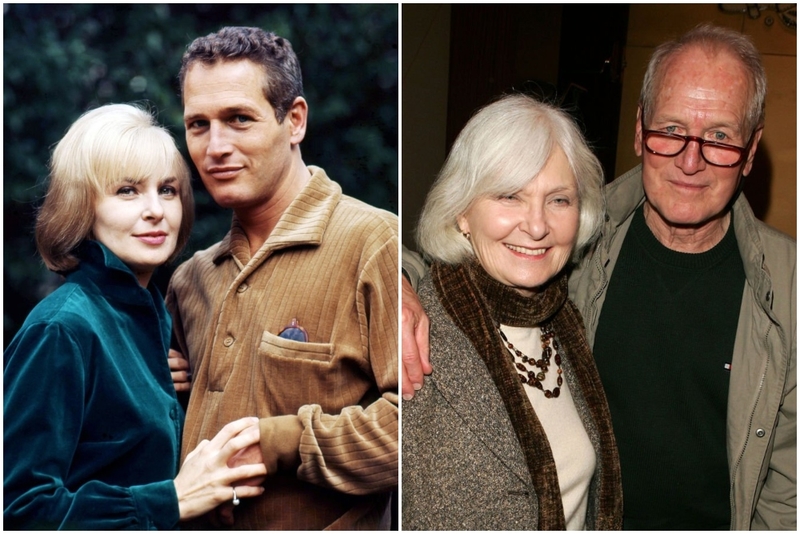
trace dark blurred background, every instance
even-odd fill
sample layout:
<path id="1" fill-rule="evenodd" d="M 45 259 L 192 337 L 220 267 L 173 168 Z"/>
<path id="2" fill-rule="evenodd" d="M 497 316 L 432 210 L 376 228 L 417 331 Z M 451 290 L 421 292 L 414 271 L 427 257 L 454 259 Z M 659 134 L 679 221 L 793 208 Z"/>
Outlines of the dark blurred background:
<path id="1" fill-rule="evenodd" d="M 170 129 L 187 159 L 177 76 L 184 48 L 196 37 L 214 32 L 226 25 L 257 26 L 289 39 L 300 59 L 310 111 L 309 124 L 302 150 L 305 163 L 321 166 L 350 195 L 397 214 L 398 202 L 398 5 L 190 5 L 40 5 L 4 4 L 4 349 L 33 306 L 60 283 L 60 277 L 47 271 L 37 254 L 33 234 L 35 212 L 45 191 L 51 149 L 74 120 L 87 110 L 108 103 L 145 102 L 158 113 L 159 121 Z M 155 280 L 163 292 L 174 268 L 191 254 L 222 239 L 230 226 L 231 211 L 218 208 L 205 190 L 192 165 L 196 204 L 196 222 L 190 243 L 179 261 L 158 271 Z"/>

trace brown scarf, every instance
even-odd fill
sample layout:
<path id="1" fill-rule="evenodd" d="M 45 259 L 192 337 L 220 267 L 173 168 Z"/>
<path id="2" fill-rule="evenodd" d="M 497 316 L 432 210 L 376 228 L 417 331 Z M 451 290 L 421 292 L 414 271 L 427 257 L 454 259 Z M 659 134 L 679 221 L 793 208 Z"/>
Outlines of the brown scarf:
<path id="1" fill-rule="evenodd" d="M 472 261 L 454 266 L 434 262 L 431 268 L 431 277 L 439 299 L 451 319 L 467 336 L 487 366 L 503 400 L 523 451 L 539 502 L 538 530 L 564 530 L 566 526 L 556 468 L 546 435 L 527 396 L 519 377 L 495 327 L 499 323 L 510 326 L 533 327 L 549 320 L 557 335 L 564 357 L 568 358 L 600 438 L 600 454 L 599 507 L 594 525 L 587 524 L 586 529 L 621 529 L 622 511 L 621 484 L 617 451 L 606 400 L 585 335 L 582 318 L 573 303 L 567 299 L 568 285 L 566 273 L 562 273 L 527 299 L 512 288 L 493 279 L 476 262 Z"/>

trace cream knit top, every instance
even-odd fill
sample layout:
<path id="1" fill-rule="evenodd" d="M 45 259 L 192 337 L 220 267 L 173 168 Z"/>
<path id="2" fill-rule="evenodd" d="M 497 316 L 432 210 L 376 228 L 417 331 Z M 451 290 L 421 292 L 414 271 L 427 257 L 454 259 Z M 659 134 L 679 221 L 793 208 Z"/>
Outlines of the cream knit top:
<path id="1" fill-rule="evenodd" d="M 566 522 L 567 530 L 584 530 L 590 483 L 596 466 L 596 456 L 588 435 L 577 411 L 566 380 L 564 380 L 558 398 L 546 398 L 542 391 L 525 385 L 524 389 L 547 436 L 556 466 Z M 526 355 L 538 357 L 541 352 L 541 328 L 513 327 L 502 325 L 502 330 L 510 343 Z M 557 368 L 554 363 L 550 368 L 543 383 L 543 388 L 552 390 L 556 386 Z"/>

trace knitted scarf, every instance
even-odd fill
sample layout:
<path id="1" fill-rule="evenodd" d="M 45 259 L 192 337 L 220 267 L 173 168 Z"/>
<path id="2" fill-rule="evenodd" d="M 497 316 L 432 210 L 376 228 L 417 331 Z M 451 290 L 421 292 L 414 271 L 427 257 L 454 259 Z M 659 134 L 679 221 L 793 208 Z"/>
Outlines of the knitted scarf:
<path id="1" fill-rule="evenodd" d="M 524 297 L 512 288 L 493 279 L 474 260 L 454 266 L 434 262 L 431 268 L 431 277 L 438 297 L 448 315 L 465 334 L 484 361 L 501 395 L 524 454 L 539 503 L 538 530 L 563 530 L 566 526 L 556 467 L 546 435 L 527 396 L 513 363 L 496 329 L 497 324 L 520 327 L 533 327 L 549 321 L 560 343 L 562 357 L 568 358 L 597 430 L 600 441 L 599 477 L 596 481 L 599 497 L 593 525 L 587 520 L 586 529 L 621 529 L 622 513 L 621 483 L 618 456 L 606 400 L 585 335 L 582 318 L 573 303 L 567 299 L 568 288 L 567 275 L 563 272 L 537 291 L 532 297 Z"/>

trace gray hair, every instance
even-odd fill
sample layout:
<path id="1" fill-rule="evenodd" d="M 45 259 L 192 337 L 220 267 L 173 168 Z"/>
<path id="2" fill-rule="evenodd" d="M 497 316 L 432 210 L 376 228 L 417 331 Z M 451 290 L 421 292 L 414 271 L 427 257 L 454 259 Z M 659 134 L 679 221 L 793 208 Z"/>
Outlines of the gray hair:
<path id="1" fill-rule="evenodd" d="M 562 110 L 524 95 L 510 95 L 484 107 L 470 119 L 456 140 L 445 163 L 427 197 L 417 229 L 417 243 L 427 258 L 451 264 L 459 264 L 475 255 L 470 244 L 461 234 L 456 219 L 479 197 L 508 195 L 519 191 L 541 172 L 557 146 L 565 153 L 575 179 L 578 192 L 580 213 L 579 228 L 572 260 L 577 261 L 584 250 L 597 236 L 605 213 L 603 190 L 604 183 L 602 167 L 588 146 L 572 118 Z"/>
<path id="2" fill-rule="evenodd" d="M 639 101 L 640 105 L 644 107 L 646 115 L 643 119 L 647 122 L 651 121 L 665 68 L 671 58 L 693 46 L 712 53 L 726 52 L 737 58 L 749 76 L 749 102 L 745 117 L 745 123 L 741 125 L 745 135 L 764 122 L 767 85 L 766 74 L 760 54 L 749 38 L 740 32 L 706 23 L 699 25 L 679 38 L 662 44 L 656 48 L 650 60 L 644 78 Z"/>

